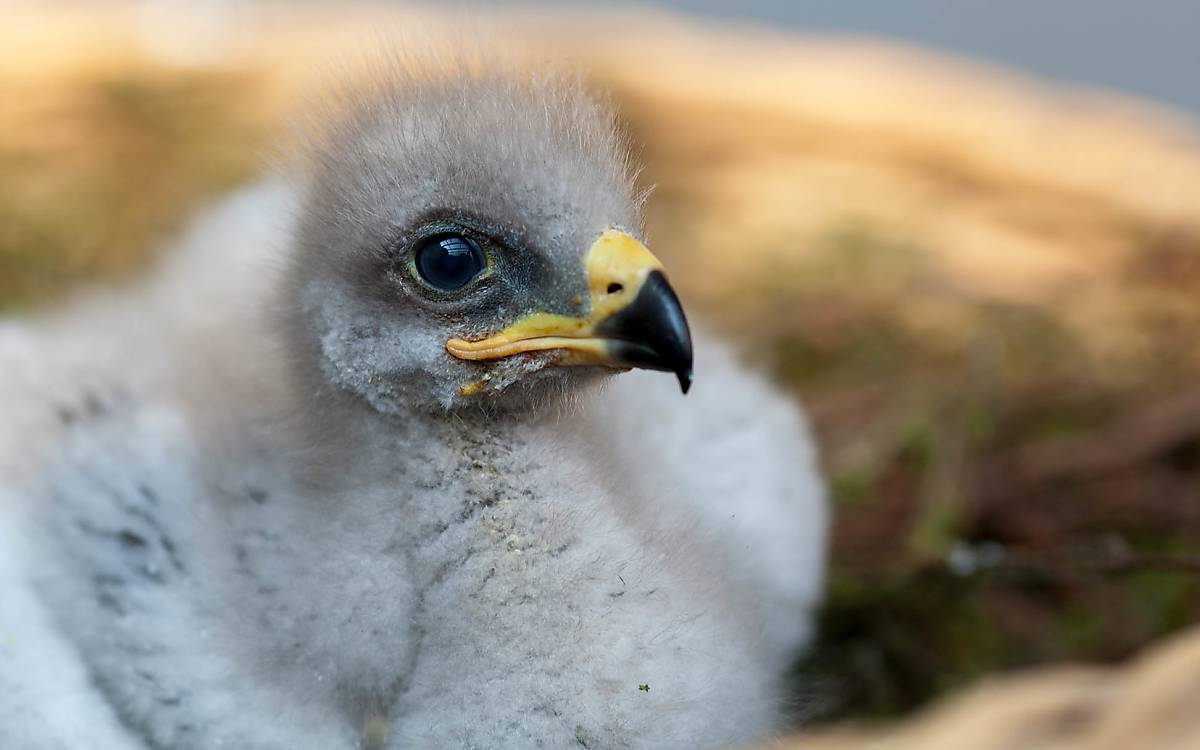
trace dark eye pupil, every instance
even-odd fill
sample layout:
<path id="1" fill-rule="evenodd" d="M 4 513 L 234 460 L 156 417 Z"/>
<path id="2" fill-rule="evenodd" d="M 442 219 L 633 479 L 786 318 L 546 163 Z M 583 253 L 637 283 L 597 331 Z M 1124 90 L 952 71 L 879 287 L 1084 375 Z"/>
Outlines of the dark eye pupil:
<path id="1" fill-rule="evenodd" d="M 418 273 L 428 284 L 442 291 L 453 291 L 462 288 L 483 270 L 486 265 L 483 253 L 478 244 L 465 236 L 454 234 L 445 234 L 429 238 L 418 250 L 415 260 Z"/>

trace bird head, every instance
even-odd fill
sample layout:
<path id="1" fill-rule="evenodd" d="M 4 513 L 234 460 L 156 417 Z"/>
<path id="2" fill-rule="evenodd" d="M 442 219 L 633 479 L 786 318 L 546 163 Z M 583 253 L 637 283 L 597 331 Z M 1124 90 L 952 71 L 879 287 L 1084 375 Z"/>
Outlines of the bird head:
<path id="1" fill-rule="evenodd" d="M 433 75 L 393 71 L 366 90 L 355 88 L 335 115 L 311 137 L 304 196 L 296 232 L 288 311 L 293 341 L 301 344 L 299 355 L 316 364 L 322 382 L 361 396 L 382 412 L 398 412 L 407 408 L 516 407 L 571 394 L 605 374 L 637 367 L 673 372 L 685 393 L 691 381 L 692 353 L 687 321 L 662 265 L 640 240 L 640 204 L 626 154 L 609 109 L 588 95 L 576 78 L 453 70 Z"/>

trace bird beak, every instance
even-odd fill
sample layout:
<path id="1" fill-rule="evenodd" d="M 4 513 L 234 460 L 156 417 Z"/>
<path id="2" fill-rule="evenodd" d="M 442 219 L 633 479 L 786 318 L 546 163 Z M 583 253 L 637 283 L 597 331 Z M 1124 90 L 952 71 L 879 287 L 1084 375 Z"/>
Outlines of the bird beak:
<path id="1" fill-rule="evenodd" d="M 688 325 L 678 298 L 664 276 L 662 263 L 639 241 L 625 232 L 608 228 L 591 247 L 584 259 L 591 299 L 590 315 L 582 318 L 541 312 L 527 315 L 493 336 L 471 342 L 457 337 L 447 342 L 446 349 L 456 358 L 475 361 L 496 360 L 527 352 L 554 352 L 558 356 L 551 362 L 558 366 L 598 365 L 622 369 L 635 367 L 675 373 L 685 394 L 692 380 L 692 346 Z"/>

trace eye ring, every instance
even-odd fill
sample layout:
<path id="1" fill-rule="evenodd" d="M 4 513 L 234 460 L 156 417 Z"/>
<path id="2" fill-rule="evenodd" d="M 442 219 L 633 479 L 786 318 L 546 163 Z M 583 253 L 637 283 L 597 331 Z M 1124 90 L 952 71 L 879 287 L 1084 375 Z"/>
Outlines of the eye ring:
<path id="1" fill-rule="evenodd" d="M 461 291 L 491 268 L 489 259 L 479 243 L 464 233 L 452 231 L 444 231 L 427 236 L 418 242 L 412 255 L 411 268 L 414 275 L 426 286 L 440 293 L 452 293 Z"/>

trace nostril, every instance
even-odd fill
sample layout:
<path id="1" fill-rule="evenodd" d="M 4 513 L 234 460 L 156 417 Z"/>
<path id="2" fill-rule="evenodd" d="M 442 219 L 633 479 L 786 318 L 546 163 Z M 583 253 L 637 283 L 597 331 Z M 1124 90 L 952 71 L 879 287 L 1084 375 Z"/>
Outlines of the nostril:
<path id="1" fill-rule="evenodd" d="M 623 285 L 616 282 L 608 284 L 607 291 L 608 294 L 614 294 L 623 290 Z"/>

